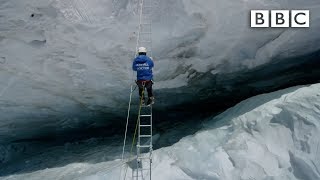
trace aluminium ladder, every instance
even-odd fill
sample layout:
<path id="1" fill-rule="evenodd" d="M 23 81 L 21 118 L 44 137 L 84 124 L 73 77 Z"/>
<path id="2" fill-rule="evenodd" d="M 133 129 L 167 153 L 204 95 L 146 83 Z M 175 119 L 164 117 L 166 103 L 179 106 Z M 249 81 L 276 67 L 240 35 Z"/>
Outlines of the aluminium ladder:
<path id="1" fill-rule="evenodd" d="M 138 121 L 138 136 L 136 148 L 137 153 L 136 158 L 136 169 L 133 169 L 132 174 L 133 180 L 151 180 L 151 176 L 152 156 L 153 147 L 152 144 L 152 106 L 141 105 L 141 113 L 139 114 Z"/>
<path id="2" fill-rule="evenodd" d="M 147 48 L 148 54 L 151 58 L 152 56 L 152 12 L 153 6 L 152 1 L 154 0 L 139 0 L 140 4 L 140 9 L 139 24 L 139 28 L 137 42 L 136 51 L 137 53 L 138 47 L 143 47 Z"/>
<path id="3" fill-rule="evenodd" d="M 152 139 L 152 105 L 148 106 L 140 104 L 139 109 L 137 126 L 138 132 L 136 150 L 136 158 L 126 162 L 128 166 L 130 166 L 132 170 L 132 180 L 144 180 L 148 179 L 151 180 L 152 150 L 153 152 Z M 146 47 L 147 51 L 149 57 L 152 58 L 152 14 L 153 0 L 139 0 L 139 29 L 137 35 L 135 57 L 138 50 L 139 47 Z M 126 129 L 122 157 L 122 161 L 123 159 L 125 147 L 128 123 L 130 115 L 131 99 L 133 90 L 133 86 L 132 84 L 128 112 Z M 126 170 L 124 174 L 124 179 L 126 179 Z M 134 144 L 135 138 L 134 139 L 132 145 Z M 121 170 L 120 172 L 120 178 L 121 176 Z"/>
<path id="4" fill-rule="evenodd" d="M 137 152 L 136 157 L 136 169 L 133 169 L 132 174 L 132 180 L 151 180 L 152 150 L 153 152 L 152 141 L 152 105 L 149 106 L 141 105 L 141 112 L 137 115 L 139 115 L 138 120 L 138 133 L 136 149 Z M 145 47 L 147 50 L 148 57 L 152 57 L 152 20 L 153 0 L 139 0 L 140 9 L 139 13 L 139 28 L 137 41 L 136 48 L 136 53 L 139 47 Z"/>

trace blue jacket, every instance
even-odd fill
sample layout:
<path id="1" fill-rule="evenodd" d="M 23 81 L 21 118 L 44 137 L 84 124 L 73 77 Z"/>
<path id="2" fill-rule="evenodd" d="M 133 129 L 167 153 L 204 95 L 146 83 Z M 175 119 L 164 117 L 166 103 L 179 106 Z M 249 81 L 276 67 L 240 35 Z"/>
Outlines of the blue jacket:
<path id="1" fill-rule="evenodd" d="M 153 62 L 148 56 L 144 55 L 140 55 L 136 57 L 133 62 L 133 66 L 132 67 L 134 71 L 137 71 L 137 80 L 151 80 L 153 79 L 152 68 L 154 67 L 154 63 Z"/>

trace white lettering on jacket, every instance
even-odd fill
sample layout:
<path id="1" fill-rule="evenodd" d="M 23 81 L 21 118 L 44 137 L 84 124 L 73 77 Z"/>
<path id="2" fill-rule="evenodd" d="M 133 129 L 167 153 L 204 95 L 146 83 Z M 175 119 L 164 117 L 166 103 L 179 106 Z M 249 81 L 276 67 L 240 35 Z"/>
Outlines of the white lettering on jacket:
<path id="1" fill-rule="evenodd" d="M 149 70 L 149 67 L 137 67 L 137 70 Z"/>
<path id="2" fill-rule="evenodd" d="M 150 68 L 148 63 L 145 63 L 141 64 L 136 64 L 137 70 L 149 70 Z"/>
<path id="3" fill-rule="evenodd" d="M 145 64 L 136 64 L 136 66 L 149 66 L 149 64 L 147 63 L 143 63 Z"/>

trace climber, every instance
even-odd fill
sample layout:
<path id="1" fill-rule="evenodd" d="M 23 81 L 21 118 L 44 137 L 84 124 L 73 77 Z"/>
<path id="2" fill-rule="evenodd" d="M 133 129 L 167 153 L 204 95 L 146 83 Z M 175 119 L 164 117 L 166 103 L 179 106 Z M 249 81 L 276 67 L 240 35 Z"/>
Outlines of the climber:
<path id="1" fill-rule="evenodd" d="M 145 103 L 145 99 L 143 91 L 145 87 L 146 88 L 148 93 L 148 100 L 146 104 L 146 105 L 150 106 L 148 105 L 154 104 L 154 98 L 152 90 L 153 81 L 153 75 L 152 70 L 154 66 L 154 64 L 151 58 L 146 55 L 148 50 L 144 47 L 139 47 L 138 50 L 138 56 L 134 59 L 132 67 L 134 71 L 137 71 L 137 78 L 136 82 L 139 88 L 139 92 L 140 100 L 141 100 L 143 105 Z"/>

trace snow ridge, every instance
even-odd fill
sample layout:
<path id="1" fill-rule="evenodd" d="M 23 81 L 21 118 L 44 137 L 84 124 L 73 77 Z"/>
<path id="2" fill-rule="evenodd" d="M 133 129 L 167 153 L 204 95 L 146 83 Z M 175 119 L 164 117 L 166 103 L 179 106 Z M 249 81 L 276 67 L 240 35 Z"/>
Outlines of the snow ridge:
<path id="1" fill-rule="evenodd" d="M 166 163 L 161 161 L 160 159 L 167 157 L 174 161 L 171 166 L 177 167 L 185 172 L 192 179 L 293 179 L 320 179 L 320 159 L 318 155 L 320 151 L 320 142 L 319 138 L 320 132 L 320 84 L 316 84 L 309 86 L 291 88 L 268 94 L 256 96 L 242 102 L 218 116 L 214 118 L 208 123 L 204 125 L 205 129 L 192 136 L 187 137 L 171 147 L 162 149 L 155 153 L 156 158 L 155 165 Z M 168 176 L 160 177 L 167 180 L 170 176 L 174 179 L 180 179 L 179 175 L 173 171 Z"/>

